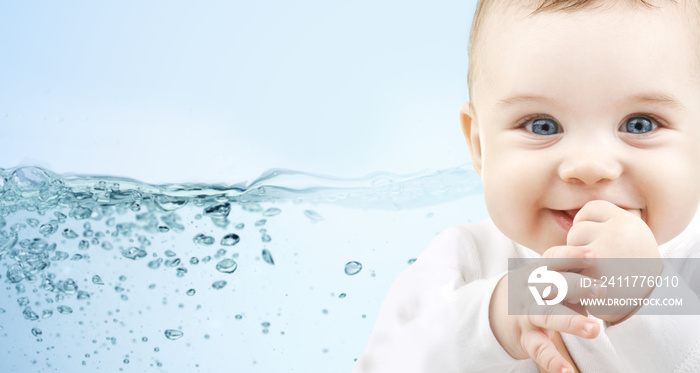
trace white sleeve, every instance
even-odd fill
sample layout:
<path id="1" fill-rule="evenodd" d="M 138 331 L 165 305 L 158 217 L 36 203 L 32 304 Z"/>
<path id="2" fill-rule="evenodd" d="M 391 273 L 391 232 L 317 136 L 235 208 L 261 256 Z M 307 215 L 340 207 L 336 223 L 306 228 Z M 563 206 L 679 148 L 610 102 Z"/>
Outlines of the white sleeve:
<path id="1" fill-rule="evenodd" d="M 491 297 L 496 285 L 505 273 L 492 278 L 467 281 L 464 274 L 464 263 L 447 264 L 456 260 L 452 257 L 436 257 L 430 248 L 395 281 L 384 300 L 367 348 L 355 364 L 353 372 L 358 373 L 383 372 L 482 372 L 507 371 L 530 362 L 512 358 L 500 345 L 493 334 L 489 321 L 489 306 Z M 439 245 L 443 238 L 437 237 L 430 246 Z"/>
<path id="2" fill-rule="evenodd" d="M 633 372 L 660 372 L 683 373 L 700 372 L 700 315 L 696 314 L 682 315 L 669 315 L 637 314 L 618 324 L 607 327 L 606 333 L 623 363 Z M 685 284 L 684 291 L 680 295 L 688 309 L 697 310 L 700 306 L 700 301 L 697 293 Z M 650 294 L 649 299 L 662 298 L 668 294 L 655 290 Z M 663 276 L 675 274 L 672 270 L 665 269 Z"/>
<path id="3" fill-rule="evenodd" d="M 667 315 L 636 315 L 621 323 L 607 328 L 606 333 L 624 364 L 633 372 L 658 372 L 689 373 L 700 372 L 700 316 L 694 315 L 671 316 Z"/>

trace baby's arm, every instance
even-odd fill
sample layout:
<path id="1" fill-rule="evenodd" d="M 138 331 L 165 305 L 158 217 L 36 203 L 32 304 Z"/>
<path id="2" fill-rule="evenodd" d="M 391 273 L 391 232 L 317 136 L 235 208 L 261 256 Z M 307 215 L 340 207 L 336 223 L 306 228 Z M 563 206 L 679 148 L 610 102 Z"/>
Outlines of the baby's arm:
<path id="1" fill-rule="evenodd" d="M 700 315 L 635 315 L 624 321 L 606 328 L 606 334 L 615 348 L 619 357 L 632 372 L 652 372 L 693 373 L 700 372 Z M 687 296 L 682 297 L 686 303 L 691 299 Z M 698 295 L 694 294 L 696 303 Z"/>
<path id="2" fill-rule="evenodd" d="M 526 311 L 524 315 L 508 315 L 508 284 L 507 276 L 498 283 L 491 301 L 490 320 L 494 335 L 510 356 L 519 359 L 531 358 L 548 372 L 574 372 L 574 368 L 560 353 L 551 339 L 554 331 L 563 332 L 586 338 L 595 338 L 599 332 L 599 324 L 562 305 L 550 305 L 545 312 L 527 312 L 527 303 L 515 304 L 514 308 Z M 551 248 L 543 254 L 544 263 L 550 258 L 572 259 L 568 260 L 549 261 L 548 270 L 563 271 L 584 268 L 591 263 L 585 260 L 595 255 L 589 248 L 560 246 Z M 592 290 L 575 286 L 583 276 L 573 273 L 565 273 L 569 290 L 566 299 L 571 300 L 587 297 L 595 297 L 596 294 L 588 294 Z M 522 284 L 520 289 L 510 289 L 516 294 L 528 294 L 527 284 Z M 521 269 L 528 273 L 533 272 L 530 267 Z M 517 302 L 517 297 L 511 297 L 511 301 Z"/>
<path id="3" fill-rule="evenodd" d="M 481 254 L 477 249 L 473 239 L 453 229 L 438 236 L 416 262 L 396 280 L 384 301 L 367 348 L 355 364 L 354 372 L 486 372 L 503 371 L 538 372 L 537 367 L 527 354 L 514 357 L 502 347 L 491 328 L 494 324 L 505 335 L 511 337 L 518 332 L 515 328 L 502 327 L 501 320 L 489 320 L 491 300 L 497 284 L 508 283 L 501 280 L 506 272 L 483 278 L 482 273 L 497 273 L 501 270 L 487 271 L 488 263 L 507 263 L 507 247 L 497 247 L 504 244 L 489 245 Z M 536 321 L 553 329 L 581 333 L 583 316 L 575 315 L 576 321 L 569 325 L 564 317 L 535 317 Z M 533 332 L 526 339 L 533 355 L 538 355 L 545 366 L 551 366 L 543 360 L 553 358 L 552 351 L 543 349 L 548 353 L 542 354 L 535 345 L 539 342 L 546 343 Z M 597 334 L 599 326 L 595 323 L 590 335 Z M 489 234 L 479 234 L 480 238 Z M 507 307 L 501 311 L 507 313 Z"/>
<path id="4" fill-rule="evenodd" d="M 514 359 L 498 344 L 489 325 L 489 300 L 496 285 L 505 272 L 487 279 L 478 279 L 484 268 L 472 238 L 454 228 L 436 237 L 425 252 L 395 281 L 384 300 L 367 348 L 355 364 L 353 373 L 388 372 L 480 372 L 509 371 L 515 367 L 526 368 L 520 371 L 537 372 L 536 366 Z M 492 246 L 491 250 L 507 250 Z M 498 269 L 489 273 L 499 273 Z"/>

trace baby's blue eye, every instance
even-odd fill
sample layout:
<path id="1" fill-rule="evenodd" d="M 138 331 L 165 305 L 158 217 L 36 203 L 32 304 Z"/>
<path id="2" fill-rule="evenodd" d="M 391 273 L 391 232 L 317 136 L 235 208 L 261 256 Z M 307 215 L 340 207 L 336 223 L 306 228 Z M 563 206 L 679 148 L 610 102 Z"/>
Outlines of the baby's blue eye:
<path id="1" fill-rule="evenodd" d="M 649 132 L 656 128 L 656 124 L 651 121 L 650 119 L 642 117 L 634 117 L 629 119 L 626 123 L 621 126 L 622 131 L 631 133 L 636 134 L 641 134 Z"/>
<path id="2" fill-rule="evenodd" d="M 529 131 L 535 134 L 540 135 L 551 135 L 556 134 L 561 132 L 560 128 L 558 124 L 552 120 L 547 118 L 540 118 L 535 120 L 530 123 L 526 124 L 525 128 Z"/>

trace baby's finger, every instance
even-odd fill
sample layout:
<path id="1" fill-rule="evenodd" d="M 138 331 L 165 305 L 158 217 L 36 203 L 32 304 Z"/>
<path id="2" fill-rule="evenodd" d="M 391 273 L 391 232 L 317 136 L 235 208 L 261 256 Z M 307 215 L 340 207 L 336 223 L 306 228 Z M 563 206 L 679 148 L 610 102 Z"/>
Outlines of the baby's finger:
<path id="1" fill-rule="evenodd" d="M 556 373 L 565 372 L 567 368 L 569 373 L 574 371 L 571 366 L 556 348 L 553 342 L 541 330 L 532 329 L 523 334 L 521 341 L 522 346 L 526 352 L 539 366 L 544 368 L 548 372 Z"/>
<path id="2" fill-rule="evenodd" d="M 597 222 L 605 222 L 621 210 L 618 206 L 610 202 L 602 200 L 594 200 L 587 203 L 579 210 L 573 220 L 573 224 L 575 225 L 580 222 L 586 221 Z"/>
<path id="3" fill-rule="evenodd" d="M 602 297 L 605 293 L 605 288 L 601 287 L 601 280 L 574 273 L 568 272 L 563 272 L 561 273 L 567 281 L 568 288 L 566 296 L 564 299 L 569 303 L 576 304 L 580 303 L 580 299 L 593 298 L 597 298 Z"/>
<path id="4" fill-rule="evenodd" d="M 571 309 L 575 312 L 582 315 L 586 315 L 587 311 L 586 307 L 579 303 L 577 304 L 567 302 L 562 304 Z"/>
<path id="5" fill-rule="evenodd" d="M 572 310 L 562 305 L 553 305 L 546 308 L 544 313 L 540 308 L 536 311 L 528 313 L 528 322 L 533 325 L 538 327 L 567 333 L 590 339 L 594 338 L 598 335 L 600 328 L 599 324 L 585 316 L 577 314 Z"/>
<path id="6" fill-rule="evenodd" d="M 591 249 L 587 247 L 577 246 L 554 246 L 543 253 L 542 257 L 543 263 L 537 265 L 546 265 L 550 270 L 559 271 L 565 271 L 575 269 L 581 269 L 590 267 L 591 263 L 591 259 L 595 257 L 595 252 Z"/>
<path id="7" fill-rule="evenodd" d="M 600 235 L 599 231 L 601 224 L 597 222 L 589 221 L 580 221 L 582 222 L 576 223 L 572 226 L 567 234 L 567 245 L 574 246 L 583 246 L 588 245 L 596 238 Z"/>

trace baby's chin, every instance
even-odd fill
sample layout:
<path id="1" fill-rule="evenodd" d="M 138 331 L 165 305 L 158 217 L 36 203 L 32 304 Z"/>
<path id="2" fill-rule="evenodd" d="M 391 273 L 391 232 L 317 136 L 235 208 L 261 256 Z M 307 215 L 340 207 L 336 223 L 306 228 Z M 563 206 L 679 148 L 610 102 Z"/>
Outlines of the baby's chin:
<path id="1" fill-rule="evenodd" d="M 504 231 L 505 235 L 513 241 L 541 255 L 550 248 L 557 246 L 565 246 L 567 243 L 567 238 L 565 232 L 558 232 L 534 237 L 524 234 L 520 237 L 518 234 L 510 235 Z"/>
<path id="2" fill-rule="evenodd" d="M 504 215 L 493 215 L 492 220 L 498 229 L 508 238 L 518 244 L 532 250 L 540 255 L 552 247 L 566 245 L 568 232 L 571 226 L 566 227 L 561 224 L 549 214 L 541 216 L 519 216 L 519 217 Z M 529 220 L 524 223 L 523 220 Z"/>
<path id="3" fill-rule="evenodd" d="M 530 246 L 523 244 L 523 246 L 527 247 L 539 254 L 542 255 L 548 250 L 553 247 L 558 246 L 565 246 L 566 244 L 566 239 L 562 239 L 564 240 L 549 241 L 542 243 L 537 244 L 537 243 L 533 244 Z"/>

